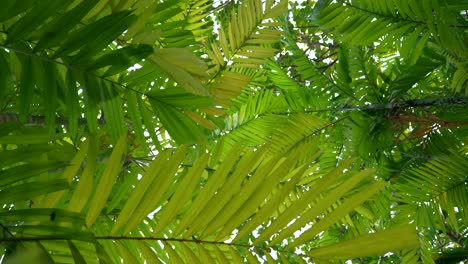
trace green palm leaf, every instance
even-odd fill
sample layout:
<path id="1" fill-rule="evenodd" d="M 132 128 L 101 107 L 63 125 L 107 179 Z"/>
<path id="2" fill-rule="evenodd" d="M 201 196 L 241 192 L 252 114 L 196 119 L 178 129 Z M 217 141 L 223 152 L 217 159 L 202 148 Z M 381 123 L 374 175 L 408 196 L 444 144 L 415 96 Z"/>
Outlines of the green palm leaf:
<path id="1" fill-rule="evenodd" d="M 7 263 L 310 263 L 348 262 L 429 263 L 463 259 L 467 229 L 466 112 L 466 4 L 453 1 L 342 0 L 296 1 L 269 0 L 217 1 L 75 0 L 29 0 L 4 2 L 0 11 L 0 215 L 2 260 Z"/>

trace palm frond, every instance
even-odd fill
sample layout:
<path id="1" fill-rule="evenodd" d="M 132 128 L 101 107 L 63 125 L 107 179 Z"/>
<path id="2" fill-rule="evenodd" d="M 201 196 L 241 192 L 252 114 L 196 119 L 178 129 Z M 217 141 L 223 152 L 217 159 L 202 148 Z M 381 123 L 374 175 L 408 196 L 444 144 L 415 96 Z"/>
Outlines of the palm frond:
<path id="1" fill-rule="evenodd" d="M 216 100 L 226 104 L 228 99 L 236 97 L 247 85 L 251 80 L 250 76 L 243 73 L 242 69 L 247 68 L 257 68 L 266 63 L 268 58 L 272 57 L 279 51 L 272 46 L 281 40 L 282 32 L 276 28 L 282 23 L 271 22 L 271 19 L 281 15 L 287 11 L 287 1 L 281 1 L 274 6 L 274 1 L 269 1 L 264 7 L 261 1 L 253 0 L 242 2 L 237 9 L 233 9 L 230 15 L 230 21 L 220 27 L 218 41 L 211 40 L 207 53 L 211 63 L 211 67 L 208 73 L 212 76 L 210 80 L 210 89 Z"/>
<path id="2" fill-rule="evenodd" d="M 467 231 L 466 106 L 466 4 L 454 1 L 328 0 L 293 2 L 278 0 L 209 1 L 87 0 L 26 0 L 5 2 L 0 10 L 0 213 L 0 250 L 5 263 L 251 263 L 342 263 L 347 262 L 431 263 L 462 259 Z"/>
<path id="3" fill-rule="evenodd" d="M 372 171 L 342 175 L 342 171 L 350 162 L 346 163 L 322 179 L 311 185 L 311 189 L 294 199 L 287 198 L 295 196 L 295 187 L 306 171 L 308 165 L 320 156 L 316 151 L 306 159 L 297 159 L 314 145 L 302 144 L 285 154 L 272 154 L 267 144 L 256 150 L 237 145 L 224 150 L 222 145 L 214 147 L 223 156 L 205 153 L 195 158 L 190 165 L 184 165 L 189 155 L 189 148 L 181 147 L 174 151 L 170 149 L 161 152 L 142 172 L 142 179 L 138 181 L 126 200 L 119 199 L 118 181 L 122 155 L 125 151 L 125 138 L 121 137 L 108 159 L 104 170 L 96 170 L 96 143 L 83 143 L 73 160 L 73 164 L 60 175 L 64 182 L 70 181 L 72 189 L 58 197 L 53 193 L 36 201 L 38 206 L 6 212 L 2 223 L 12 236 L 10 240 L 5 236 L 4 241 L 20 241 L 26 239 L 38 239 L 47 254 L 55 261 L 68 259 L 92 261 L 120 261 L 115 257 L 120 255 L 124 261 L 148 261 L 156 258 L 160 261 L 184 262 L 197 260 L 201 262 L 211 259 L 218 261 L 233 259 L 257 258 L 247 250 L 252 246 L 246 241 L 260 225 L 265 228 L 256 239 L 255 248 L 261 249 L 260 242 L 277 243 L 284 238 L 292 239 L 291 249 L 312 239 L 315 235 L 338 221 L 383 187 L 382 183 L 373 183 L 366 193 L 351 194 L 354 186 L 371 175 Z M 295 239 L 293 233 L 309 222 L 314 222 L 312 229 Z M 297 214 L 290 214 L 291 210 L 307 211 L 291 226 L 287 225 Z M 86 151 L 87 156 L 83 171 L 79 175 L 80 182 L 70 178 L 83 164 Z M 107 199 L 121 201 L 113 209 L 107 208 L 104 203 Z M 296 255 L 293 251 L 284 251 L 285 256 L 306 257 Z M 333 203 L 345 198 L 341 206 L 331 207 Z M 49 192 L 57 191 L 50 186 L 43 189 Z M 234 235 L 236 243 L 225 242 Z M 20 193 L 18 199 L 30 197 L 24 193 Z M 121 254 L 116 255 L 110 253 L 117 249 Z M 98 175 L 95 179 L 89 178 L 94 172 Z M 14 190 L 21 190 L 22 186 L 14 186 Z M 310 209 L 309 203 L 315 203 L 314 209 Z M 56 206 L 53 210 L 42 207 Z M 280 231 L 279 236 L 269 236 Z M 94 243 L 97 247 L 86 249 Z M 31 192 L 35 196 L 44 193 Z M 68 225 L 66 221 L 72 221 L 74 225 Z M 143 234 L 145 242 L 139 241 Z M 353 257 L 347 253 L 342 253 L 347 257 Z M 393 244 L 395 250 L 401 248 Z M 337 185 L 341 180 L 346 183 Z M 164 242 L 163 248 L 158 242 Z M 72 197 L 65 200 L 61 197 Z M 82 228 L 88 230 L 84 234 Z M 35 182 L 38 187 L 44 187 Z M 238 247 L 245 249 L 238 251 Z"/>
<path id="4" fill-rule="evenodd" d="M 461 17 L 458 9 L 452 9 L 435 1 L 418 2 L 414 1 L 382 1 L 376 4 L 372 1 L 365 0 L 353 1 L 339 1 L 335 3 L 325 0 L 316 4 L 313 20 L 318 26 L 341 36 L 343 41 L 355 45 L 365 45 L 375 43 L 385 46 L 397 44 L 398 50 L 409 65 L 416 63 L 423 53 L 424 48 L 433 42 L 437 43 L 438 48 L 448 53 L 454 60 L 453 64 L 455 77 L 451 85 L 452 89 L 458 93 L 462 93 L 466 88 L 466 78 L 461 77 L 466 69 L 462 61 L 466 60 L 466 45 L 461 44 L 466 42 L 466 36 L 463 32 L 463 27 L 466 27 L 466 21 Z"/>
<path id="5" fill-rule="evenodd" d="M 465 195 L 467 191 L 466 186 L 466 166 L 462 165 L 466 163 L 466 152 L 462 149 L 458 151 L 452 150 L 449 155 L 441 155 L 419 165 L 416 165 L 404 171 L 399 182 L 395 187 L 401 190 L 397 195 L 397 201 L 413 206 L 417 207 L 417 223 L 423 228 L 428 228 L 432 234 L 438 229 L 450 229 L 459 232 L 464 232 L 465 227 L 459 226 L 457 219 L 461 219 L 462 222 L 466 222 L 467 214 L 465 210 L 467 201 Z"/>
<path id="6" fill-rule="evenodd" d="M 189 51 L 181 47 L 188 47 L 187 39 L 191 39 L 191 46 L 195 45 L 198 38 L 209 28 L 207 23 L 201 20 L 200 12 L 205 12 L 209 6 L 206 2 L 196 3 L 153 4 L 149 6 L 142 5 L 142 0 L 135 5 L 134 11 L 126 11 L 132 2 L 123 2 L 116 5 L 84 1 L 75 5 L 53 3 L 58 6 L 56 12 L 41 12 L 47 6 L 48 0 L 35 7 L 21 11 L 26 13 L 16 21 L 5 20 L 3 25 L 7 28 L 6 41 L 2 44 L 2 82 L 7 85 L 2 91 L 19 91 L 19 100 L 18 109 L 10 109 L 19 112 L 21 122 L 26 122 L 26 114 L 31 111 L 45 115 L 45 121 L 51 132 L 57 128 L 55 115 L 66 116 L 71 133 L 76 136 L 84 130 L 77 125 L 82 113 L 87 121 L 87 129 L 95 133 L 100 125 L 96 121 L 100 115 L 109 120 L 105 123 L 109 133 L 114 141 L 124 134 L 129 114 L 134 127 L 144 125 L 155 143 L 159 137 L 156 134 L 153 121 L 149 117 L 147 109 L 149 105 L 145 99 L 152 96 L 147 92 L 152 82 L 158 80 L 164 83 L 168 76 L 191 93 L 208 96 L 208 92 L 202 83 L 206 78 L 206 65 Z M 200 126 L 213 130 L 217 125 L 206 119 L 206 115 L 219 115 L 219 111 L 209 111 L 200 113 L 198 109 L 183 109 L 159 103 L 154 105 L 154 100 L 150 103 L 156 108 L 161 122 L 178 143 L 195 142 L 203 138 L 205 133 Z M 135 76 L 147 76 L 146 80 L 138 79 L 138 85 L 126 76 L 128 68 L 145 59 L 153 63 L 142 63 L 141 68 L 135 71 Z M 192 136 L 186 133 L 180 133 L 181 128 L 173 127 L 175 117 L 184 120 L 190 128 L 199 132 Z M 165 26 L 145 27 L 143 21 L 149 17 L 156 17 Z M 35 93 L 41 94 L 45 109 L 30 109 L 40 99 L 32 96 Z M 144 149 L 148 149 L 143 130 L 138 130 L 137 134 Z M 141 115 L 131 114 L 125 106 L 127 100 L 131 100 L 130 109 L 140 109 Z M 14 4 L 8 7 L 14 13 L 23 6 Z M 161 49 L 154 49 L 155 41 L 159 41 Z M 143 36 L 157 36 L 151 40 L 146 38 L 139 40 Z M 169 9 L 158 12 L 164 5 Z M 38 19 L 33 23 L 28 23 L 33 18 Z M 123 82 L 118 81 L 124 76 Z"/>

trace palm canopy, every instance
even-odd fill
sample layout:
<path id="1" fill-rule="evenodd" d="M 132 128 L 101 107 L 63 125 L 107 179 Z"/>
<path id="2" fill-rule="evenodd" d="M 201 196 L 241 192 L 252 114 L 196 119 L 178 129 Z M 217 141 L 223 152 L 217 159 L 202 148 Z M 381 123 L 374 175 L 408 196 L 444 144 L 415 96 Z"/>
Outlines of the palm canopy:
<path id="1" fill-rule="evenodd" d="M 2 207 L 0 214 L 2 258 L 7 263 L 190 263 L 326 263 L 330 262 L 421 263 L 461 261 L 467 257 L 465 239 L 468 229 L 467 106 L 468 83 L 466 3 L 455 1 L 383 1 L 357 0 L 289 2 L 285 0 L 204 1 L 84 0 L 65 1 L 47 0 L 9 1 L 0 10 L 0 196 Z"/>

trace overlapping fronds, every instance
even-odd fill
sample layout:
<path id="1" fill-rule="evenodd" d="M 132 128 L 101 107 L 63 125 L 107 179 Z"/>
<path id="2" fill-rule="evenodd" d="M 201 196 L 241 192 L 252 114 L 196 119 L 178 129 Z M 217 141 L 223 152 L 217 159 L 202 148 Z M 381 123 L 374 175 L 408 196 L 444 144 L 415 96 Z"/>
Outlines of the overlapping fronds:
<path id="1" fill-rule="evenodd" d="M 376 195 L 386 184 L 372 179 L 373 170 L 343 172 L 353 161 L 346 161 L 339 167 L 308 184 L 308 188 L 298 193 L 296 188 L 303 177 L 310 173 L 308 166 L 319 158 L 319 152 L 303 156 L 312 149 L 316 149 L 312 143 L 301 144 L 286 154 L 272 154 L 269 143 L 256 149 L 239 146 L 227 147 L 221 142 L 208 152 L 192 158 L 188 146 L 161 151 L 156 158 L 140 170 L 141 179 L 130 177 L 124 178 L 122 167 L 127 156 L 126 136 L 121 137 L 106 160 L 102 170 L 97 165 L 99 152 L 96 139 L 91 136 L 80 147 L 66 168 L 53 173 L 47 172 L 58 167 L 47 163 L 52 158 L 44 154 L 44 166 L 35 166 L 28 179 L 11 171 L 33 166 L 26 164 L 2 170 L 5 186 L 12 186 L 1 191 L 0 195 L 5 203 L 30 199 L 29 203 L 1 214 L 1 223 L 5 232 L 1 239 L 8 247 L 35 248 L 26 241 L 36 241 L 37 249 L 41 255 L 55 262 L 66 262 L 82 260 L 92 263 L 141 262 L 204 262 L 209 260 L 241 263 L 246 259 L 258 259 L 257 252 L 265 252 L 270 260 L 279 257 L 270 255 L 270 247 L 285 239 L 289 241 L 286 249 L 277 252 L 284 258 L 352 258 L 369 254 L 381 254 L 390 250 L 417 247 L 418 243 L 414 227 L 407 227 L 361 237 L 321 249 L 315 249 L 304 255 L 297 255 L 294 250 L 339 221 L 368 199 Z M 53 174 L 62 185 L 50 185 L 46 188 L 31 179 L 42 178 L 44 173 L 46 177 Z M 369 247 L 369 252 L 362 250 L 356 255 L 356 243 L 372 243 L 375 239 L 382 240 L 381 247 Z M 22 189 L 22 181 L 32 186 L 29 192 L 16 192 L 16 200 L 6 195 Z M 2 136 L 0 140 L 4 144 L 11 144 L 13 136 Z M 296 231 L 307 225 L 312 227 L 297 238 Z M 29 145 L 28 151 L 39 139 L 29 142 L 26 136 L 21 143 Z M 392 235 L 400 237 L 400 243 L 391 243 Z M 356 188 L 366 186 L 365 192 L 355 192 Z M 27 150 L 18 148 L 17 153 L 23 153 Z"/>
<path id="2" fill-rule="evenodd" d="M 272 67 L 268 77 L 282 90 L 291 108 L 296 110 L 303 109 L 307 110 L 314 109 L 323 109 L 330 106 L 329 102 L 333 102 L 337 96 L 347 97 L 354 100 L 353 92 L 349 85 L 349 81 L 344 78 L 336 78 L 327 70 L 333 67 L 335 61 L 328 64 L 324 64 L 323 59 L 314 59 L 314 55 L 298 46 L 296 39 L 301 37 L 295 33 L 287 31 L 286 36 L 287 49 L 292 53 L 284 58 L 284 64 L 281 71 L 274 65 L 269 65 Z M 337 57 L 333 47 L 328 47 L 324 57 Z M 293 79 L 288 82 L 279 80 L 286 80 L 286 77 Z M 285 66 L 291 67 L 285 72 Z M 340 58 L 340 63 L 346 61 Z M 349 74 L 344 68 L 343 72 Z M 311 52 L 311 47 L 306 50 Z"/>
<path id="3" fill-rule="evenodd" d="M 435 43 L 439 45 L 436 49 L 443 50 L 451 60 L 454 70 L 453 74 L 454 78 L 451 85 L 452 89 L 458 93 L 466 92 L 467 82 L 465 61 L 468 51 L 465 44 L 467 40 L 465 29 L 467 25 L 466 20 L 460 16 L 460 12 L 466 9 L 466 5 L 449 5 L 443 4 L 438 1 L 398 1 L 390 0 L 377 2 L 365 0 L 351 1 L 338 1 L 334 3 L 326 0 L 318 2 L 315 8 L 315 13 L 312 17 L 314 22 L 323 29 L 329 30 L 341 36 L 343 41 L 355 45 L 366 45 L 374 43 L 380 44 L 386 48 L 396 46 L 399 52 L 408 64 L 415 64 L 423 53 L 424 48 L 428 46 L 428 42 Z"/>
<path id="4" fill-rule="evenodd" d="M 274 1 L 268 1 L 264 4 L 258 0 L 241 1 L 238 8 L 232 10 L 230 16 L 230 20 L 220 27 L 218 39 L 210 42 L 207 52 L 212 65 L 208 72 L 212 76 L 210 80 L 210 89 L 216 99 L 223 104 L 229 103 L 225 100 L 238 96 L 251 80 L 251 76 L 242 71 L 246 68 L 258 68 L 267 62 L 267 59 L 271 58 L 279 51 L 273 44 L 278 43 L 283 33 L 277 28 L 283 24 L 275 22 L 271 19 L 281 15 L 283 15 L 287 10 L 288 1 L 281 1 L 275 4 Z"/>
<path id="5" fill-rule="evenodd" d="M 11 263 L 320 263 L 377 262 L 432 263 L 450 258 L 462 260 L 467 232 L 467 99 L 466 28 L 467 5 L 456 1 L 328 0 L 294 2 L 278 0 L 211 1 L 87 0 L 26 0 L 5 2 L 0 9 L 0 197 L 0 247 L 2 262 Z"/>
<path id="6" fill-rule="evenodd" d="M 45 194 L 68 188 L 68 182 L 60 178 L 56 172 L 61 170 L 66 166 L 65 162 L 74 155 L 74 151 L 73 146 L 66 142 L 61 141 L 64 135 L 60 134 L 52 135 L 44 134 L 44 128 L 29 129 L 25 128 L 21 129 L 19 122 L 10 122 L 0 126 L 0 144 L 6 145 L 18 143 L 19 147 L 2 151 L 0 165 L 2 169 L 0 172 L 1 178 L 0 185 L 0 199 L 3 204 L 13 204 Z M 48 142 L 54 142 L 49 145 Z"/>
<path id="7" fill-rule="evenodd" d="M 239 106 L 239 110 L 230 115 L 226 120 L 226 128 L 218 133 L 228 145 L 233 145 L 239 143 L 250 146 L 258 146 L 268 142 L 271 146 L 271 150 L 277 152 L 286 152 L 297 145 L 305 142 L 309 142 L 318 136 L 322 130 L 334 125 L 335 122 L 328 123 L 318 117 L 314 114 L 307 114 L 299 112 L 298 110 L 292 111 L 286 97 L 282 94 L 277 95 L 274 90 L 262 90 L 253 96 L 249 97 L 247 101 Z"/>
<path id="8" fill-rule="evenodd" d="M 273 90 L 263 90 L 255 94 L 247 97 L 240 102 L 237 102 L 238 107 L 237 111 L 229 115 L 225 120 L 226 124 L 225 129 L 219 132 L 219 136 L 223 136 L 225 142 L 229 145 L 233 145 L 237 142 L 243 142 L 243 144 L 253 146 L 260 145 L 265 139 L 269 138 L 278 125 L 283 123 L 287 120 L 285 116 L 272 114 L 273 109 L 274 110 L 284 109 L 284 102 L 281 97 L 276 96 Z"/>
<path id="9" fill-rule="evenodd" d="M 418 225 L 429 230 L 432 235 L 435 235 L 436 230 L 443 230 L 448 233 L 452 230 L 458 233 L 463 233 L 467 226 L 459 223 L 466 223 L 468 219 L 466 208 L 468 201 L 466 197 L 467 190 L 467 166 L 466 149 L 463 148 L 458 150 L 454 149 L 447 154 L 440 154 L 432 157 L 427 161 L 419 165 L 414 165 L 408 169 L 403 171 L 395 188 L 399 190 L 396 194 L 396 200 L 409 206 L 416 207 L 416 217 Z"/>
<path id="10" fill-rule="evenodd" d="M 268 77 L 280 91 L 280 94 L 284 99 L 291 111 L 298 111 L 298 112 L 310 109 L 318 109 L 325 106 L 324 101 L 325 103 L 327 95 L 326 91 L 333 88 L 333 83 L 313 68 L 317 67 L 311 63 L 301 51 L 295 45 L 289 48 L 297 51 L 293 56 L 295 64 L 295 71 L 297 77 L 300 81 L 292 79 L 279 65 L 270 62 L 267 66 L 269 71 L 267 75 Z M 317 91 L 320 86 L 321 91 Z"/>
<path id="11" fill-rule="evenodd" d="M 135 128 L 141 144 L 147 148 L 142 124 L 156 143 L 156 125 L 152 117 L 154 110 L 160 122 L 178 143 L 198 142 L 207 132 L 217 126 L 207 119 L 207 115 L 219 115 L 219 111 L 206 111 L 198 114 L 199 109 L 189 109 L 176 105 L 150 99 L 153 95 L 147 92 L 154 86 L 153 90 L 161 87 L 156 85 L 167 82 L 183 87 L 188 93 L 203 96 L 210 96 L 203 82 L 207 80 L 207 66 L 191 52 L 210 27 L 209 22 L 203 19 L 210 5 L 205 2 L 198 3 L 186 2 L 163 3 L 140 1 L 83 1 L 72 2 L 42 1 L 12 2 L 3 9 L 0 18 L 3 28 L 0 56 L 2 110 L 18 113 L 23 124 L 30 114 L 45 116 L 45 122 L 51 131 L 64 124 L 56 124 L 57 116 L 68 121 L 67 128 L 75 137 L 86 129 L 92 133 L 100 129 L 99 118 L 105 120 L 106 128 L 114 141 L 124 134 L 128 125 Z M 184 128 L 172 127 L 176 120 L 181 120 Z M 193 136 L 184 132 L 186 126 L 196 131 Z M 83 114 L 88 128 L 78 125 Z M 128 69 L 138 63 L 138 69 L 129 74 Z M 40 101 L 42 108 L 36 108 Z M 211 101 L 210 108 L 216 104 Z M 150 103 L 156 109 L 149 108 Z"/>
<path id="12" fill-rule="evenodd" d="M 136 23 L 131 26 L 125 35 L 125 39 L 137 43 L 145 43 L 161 47 L 172 48 L 185 48 L 196 49 L 197 42 L 205 38 L 207 33 L 211 28 L 210 22 L 207 18 L 207 14 L 211 8 L 208 0 L 203 1 L 172 1 L 168 2 L 148 1 L 138 1 L 131 7 L 135 9 L 134 13 L 138 16 Z M 152 31 L 148 32 L 149 28 Z"/>

